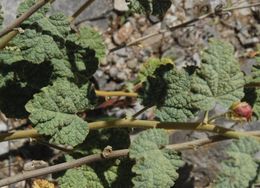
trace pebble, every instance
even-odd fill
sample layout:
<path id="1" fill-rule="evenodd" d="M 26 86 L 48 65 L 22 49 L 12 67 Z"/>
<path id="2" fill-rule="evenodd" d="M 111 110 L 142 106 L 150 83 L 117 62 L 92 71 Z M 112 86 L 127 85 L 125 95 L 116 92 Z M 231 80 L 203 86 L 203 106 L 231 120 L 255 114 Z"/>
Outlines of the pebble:
<path id="1" fill-rule="evenodd" d="M 109 70 L 109 75 L 114 78 L 116 77 L 119 71 L 117 67 L 116 66 L 112 66 Z"/>
<path id="2" fill-rule="evenodd" d="M 0 145 L 0 155 L 8 152 L 8 142 L 1 142 Z M 0 131 L 6 131 L 7 129 L 7 125 L 2 122 L 0 122 Z"/>
<path id="3" fill-rule="evenodd" d="M 128 78 L 125 72 L 120 72 L 117 74 L 117 78 L 122 81 L 126 81 Z"/>
<path id="4" fill-rule="evenodd" d="M 142 45 L 144 48 L 149 47 L 155 49 L 159 49 L 157 48 L 161 45 L 161 41 L 163 37 L 163 35 L 162 34 L 158 34 L 154 36 L 147 39 L 142 42 Z M 161 22 L 158 23 L 151 26 L 144 32 L 144 36 L 147 35 L 155 33 L 160 31 L 161 29 Z"/>
<path id="5" fill-rule="evenodd" d="M 136 69 L 138 65 L 138 62 L 136 58 L 132 59 L 131 59 L 127 61 L 127 67 L 131 69 Z"/>
<path id="6" fill-rule="evenodd" d="M 117 88 L 117 83 L 113 82 L 115 81 L 111 81 L 109 82 L 104 86 L 103 90 L 110 91 L 115 91 Z"/>
<path id="7" fill-rule="evenodd" d="M 134 29 L 131 23 L 132 22 L 126 22 L 118 31 L 113 34 L 113 40 L 117 45 L 121 45 L 127 41 L 131 34 L 132 34 Z"/>
<path id="8" fill-rule="evenodd" d="M 118 11 L 123 12 L 130 10 L 129 9 L 125 0 L 114 0 L 114 4 L 112 5 L 114 5 L 114 9 Z"/>

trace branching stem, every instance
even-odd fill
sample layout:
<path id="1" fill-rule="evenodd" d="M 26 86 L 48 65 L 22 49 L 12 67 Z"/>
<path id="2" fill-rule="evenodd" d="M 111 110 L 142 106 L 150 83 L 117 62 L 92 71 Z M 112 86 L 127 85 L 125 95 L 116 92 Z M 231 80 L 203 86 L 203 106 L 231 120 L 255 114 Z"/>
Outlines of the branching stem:
<path id="1" fill-rule="evenodd" d="M 113 151 L 106 156 L 106 158 L 103 157 L 102 154 L 96 154 L 88 156 L 75 160 L 43 168 L 26 172 L 10 177 L 0 180 L 0 186 L 3 186 L 18 182 L 23 180 L 53 173 L 77 167 L 85 164 L 89 164 L 95 162 L 122 157 L 126 157 L 129 153 L 129 149 L 123 149 L 121 150 L 117 150 Z M 218 136 L 217 136 L 212 136 L 212 137 L 191 141 L 183 143 L 170 145 L 167 145 L 166 148 L 176 150 L 192 149 L 207 144 L 219 141 L 220 141 L 226 138 Z"/>
<path id="2" fill-rule="evenodd" d="M 49 2 L 51 1 L 49 0 L 39 0 L 39 1 L 30 8 L 29 8 L 27 12 L 24 13 L 13 22 L 7 27 L 4 30 L 0 31 L 0 37 L 1 37 L 13 30 L 13 29 L 18 27 L 27 19 L 34 13 L 42 7 Z"/>
<path id="3" fill-rule="evenodd" d="M 103 128 L 142 128 L 146 129 L 151 128 L 161 128 L 169 130 L 188 130 L 208 132 L 212 132 L 229 138 L 233 138 L 237 139 L 241 137 L 246 136 L 254 137 L 260 141 L 260 137 L 254 136 L 256 133 L 253 134 L 249 132 L 243 132 L 218 126 L 213 124 L 203 124 L 199 122 L 194 122 L 196 123 L 190 122 L 185 123 L 167 122 L 163 122 L 147 120 L 141 120 L 121 119 L 117 119 L 119 120 L 104 121 L 100 121 L 89 123 L 88 122 L 88 126 L 90 130 L 95 130 Z M 0 142 L 5 141 L 24 138 L 36 138 L 40 136 L 37 132 L 36 129 L 32 129 L 28 130 L 18 131 L 11 133 L 6 133 L 0 134 Z"/>
<path id="4" fill-rule="evenodd" d="M 10 41 L 19 33 L 18 30 L 14 30 L 8 33 L 2 37 L 0 39 L 0 49 L 3 49 L 8 43 Z"/>

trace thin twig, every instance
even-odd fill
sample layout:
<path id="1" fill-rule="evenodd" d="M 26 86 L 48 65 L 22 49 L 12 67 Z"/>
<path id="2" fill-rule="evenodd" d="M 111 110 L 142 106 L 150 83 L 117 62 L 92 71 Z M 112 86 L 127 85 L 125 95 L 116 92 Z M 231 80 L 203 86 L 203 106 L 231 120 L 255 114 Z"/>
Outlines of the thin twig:
<path id="1" fill-rule="evenodd" d="M 13 29 L 18 27 L 27 19 L 34 13 L 50 1 L 51 0 L 39 0 L 39 1 L 30 8 L 29 8 L 27 12 L 23 13 L 20 17 L 13 21 L 14 22 L 10 24 L 10 25 L 0 32 L 0 37 L 1 37 L 13 30 Z"/>
<path id="2" fill-rule="evenodd" d="M 239 6 L 227 8 L 223 9 L 223 11 L 228 12 L 228 11 L 232 11 L 240 9 L 248 8 L 260 6 L 260 3 L 255 3 L 246 5 L 242 6 Z"/>
<path id="3" fill-rule="evenodd" d="M 107 18 L 107 14 L 113 11 L 111 10 L 109 10 L 96 17 L 88 18 L 83 19 L 76 22 L 75 23 L 74 25 L 77 26 L 84 22 L 89 21 L 94 21 L 102 19 L 106 19 Z"/>
<path id="4" fill-rule="evenodd" d="M 169 30 L 160 30 L 158 31 L 145 36 L 139 38 L 133 41 L 126 44 L 121 45 L 116 47 L 109 50 L 110 53 L 114 51 L 118 50 L 125 47 L 128 47 L 139 44 L 140 42 L 157 35 L 162 34 L 168 31 Z M 189 20 L 178 25 L 167 28 L 171 31 L 174 31 L 180 28 L 186 27 L 187 26 L 200 20 L 202 20 L 206 18 L 211 17 L 218 14 L 214 11 L 213 12 L 207 13 L 196 18 Z M 243 6 L 231 7 L 229 8 L 221 9 L 219 13 L 222 13 L 236 10 L 241 9 L 253 7 L 260 6 L 260 3 L 253 3 L 255 4 L 251 4 Z"/>
<path id="5" fill-rule="evenodd" d="M 226 140 L 230 139 L 222 136 L 215 135 L 217 136 L 211 136 L 207 138 L 204 138 L 191 141 L 177 144 L 167 145 L 166 148 L 169 149 L 178 150 L 178 151 L 182 150 L 191 149 L 195 149 L 199 146 L 200 146 L 224 140 Z"/>
<path id="6" fill-rule="evenodd" d="M 113 151 L 105 158 L 101 155 L 103 154 L 96 154 L 88 156 L 72 161 L 67 162 L 52 166 L 39 169 L 26 172 L 10 177 L 0 180 L 0 187 L 14 183 L 31 178 L 49 174 L 61 171 L 68 169 L 73 168 L 80 166 L 84 164 L 88 164 L 94 162 L 101 161 L 107 159 L 111 159 L 120 157 L 125 156 L 127 156 L 129 151 L 128 149 L 126 149 L 122 150 Z"/>
<path id="7" fill-rule="evenodd" d="M 82 12 L 94 2 L 94 0 L 87 0 L 83 5 L 82 4 L 78 10 L 77 8 L 77 10 L 70 18 L 70 22 L 72 23 Z"/>
<path id="8" fill-rule="evenodd" d="M 95 162 L 122 157 L 126 157 L 129 153 L 129 149 L 124 149 L 120 150 L 116 150 L 109 153 L 105 158 L 100 154 L 96 154 L 88 156 L 75 160 L 48 167 L 43 168 L 26 172 L 10 177 L 0 180 L 0 186 L 3 186 L 14 183 L 24 180 L 53 173 L 80 166 L 84 164 L 89 164 Z M 226 138 L 219 136 L 212 136 L 212 137 L 195 140 L 184 143 L 169 145 L 165 146 L 166 148 L 176 150 L 192 149 L 207 144 L 219 141 L 226 139 Z"/>
<path id="9" fill-rule="evenodd" d="M 141 109 L 141 110 L 137 112 L 133 115 L 132 114 L 132 119 L 136 119 L 136 118 L 147 110 L 153 106 L 147 106 Z"/>

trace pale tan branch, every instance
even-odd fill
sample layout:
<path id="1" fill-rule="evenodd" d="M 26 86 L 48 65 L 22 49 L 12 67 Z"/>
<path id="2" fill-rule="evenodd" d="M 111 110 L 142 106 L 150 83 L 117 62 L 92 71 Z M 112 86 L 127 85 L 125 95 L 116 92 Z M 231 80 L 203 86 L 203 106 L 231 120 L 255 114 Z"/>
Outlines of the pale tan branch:
<path id="1" fill-rule="evenodd" d="M 29 8 L 27 12 L 24 13 L 10 24 L 10 25 L 5 28 L 4 30 L 0 31 L 0 37 L 1 37 L 13 30 L 13 29 L 18 27 L 27 19 L 38 10 L 42 7 L 49 2 L 51 1 L 49 0 L 39 0 L 39 1 L 30 8 Z"/>

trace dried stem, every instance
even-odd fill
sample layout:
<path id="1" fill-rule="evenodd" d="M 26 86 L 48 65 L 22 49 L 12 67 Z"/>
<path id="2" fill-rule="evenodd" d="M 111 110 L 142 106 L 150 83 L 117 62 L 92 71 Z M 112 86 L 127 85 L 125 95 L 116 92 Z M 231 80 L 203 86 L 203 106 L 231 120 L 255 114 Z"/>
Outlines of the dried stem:
<path id="1" fill-rule="evenodd" d="M 0 37 L 1 37 L 13 30 L 13 29 L 18 27 L 27 19 L 34 13 L 50 1 L 51 0 L 39 0 L 39 1 L 30 8 L 29 8 L 27 12 L 24 13 L 12 23 L 10 25 L 0 32 Z"/>
<path id="2" fill-rule="evenodd" d="M 70 20 L 71 24 L 82 12 L 94 2 L 94 0 L 88 0 L 81 6 L 80 7 L 72 16 L 71 16 L 69 20 Z"/>
<path id="3" fill-rule="evenodd" d="M 8 33 L 2 37 L 0 39 L 0 49 L 3 49 L 9 42 L 10 41 L 20 32 L 18 30 L 14 30 Z"/>
<path id="4" fill-rule="evenodd" d="M 141 110 L 137 112 L 133 115 L 132 116 L 132 117 L 130 118 L 135 119 L 140 115 L 153 106 L 147 106 L 141 109 Z"/>
<path id="5" fill-rule="evenodd" d="M 7 28 L 0 32 L 0 49 L 3 49 L 8 43 L 10 41 L 19 33 L 19 30 L 17 29 L 16 28 L 20 26 L 23 21 L 27 19 L 34 13 L 43 6 L 49 2 L 52 3 L 56 0 L 42 0 L 38 2 L 33 6 L 29 9 L 28 10 L 28 11 L 23 14 L 18 18 L 9 26 Z"/>
<path id="6" fill-rule="evenodd" d="M 106 158 L 102 157 L 102 154 L 96 154 L 88 156 L 75 160 L 67 162 L 52 166 L 39 169 L 26 172 L 19 174 L 15 176 L 9 177 L 2 180 L 0 180 L 0 187 L 14 183 L 31 178 L 40 176 L 65 170 L 67 169 L 74 168 L 80 166 L 84 164 L 88 164 L 94 162 L 101 161 L 107 159 L 111 159 L 120 157 L 125 156 L 127 156 L 129 151 L 128 149 L 126 149 L 122 150 L 112 151 Z"/>
<path id="7" fill-rule="evenodd" d="M 122 157 L 126 157 L 129 153 L 129 149 L 123 149 L 121 150 L 117 150 L 113 151 L 107 155 L 106 155 L 105 159 L 101 154 L 96 154 L 88 156 L 75 160 L 48 167 L 43 168 L 26 172 L 24 172 L 20 174 L 0 180 L 0 186 L 3 186 L 18 182 L 23 180 L 53 173 L 80 166 L 84 164 L 89 164 L 95 162 Z M 218 136 L 212 136 L 214 137 L 205 138 L 187 142 L 178 144 L 168 145 L 167 144 L 166 148 L 176 150 L 192 149 L 207 144 L 219 141 L 226 139 L 226 138 Z"/>

